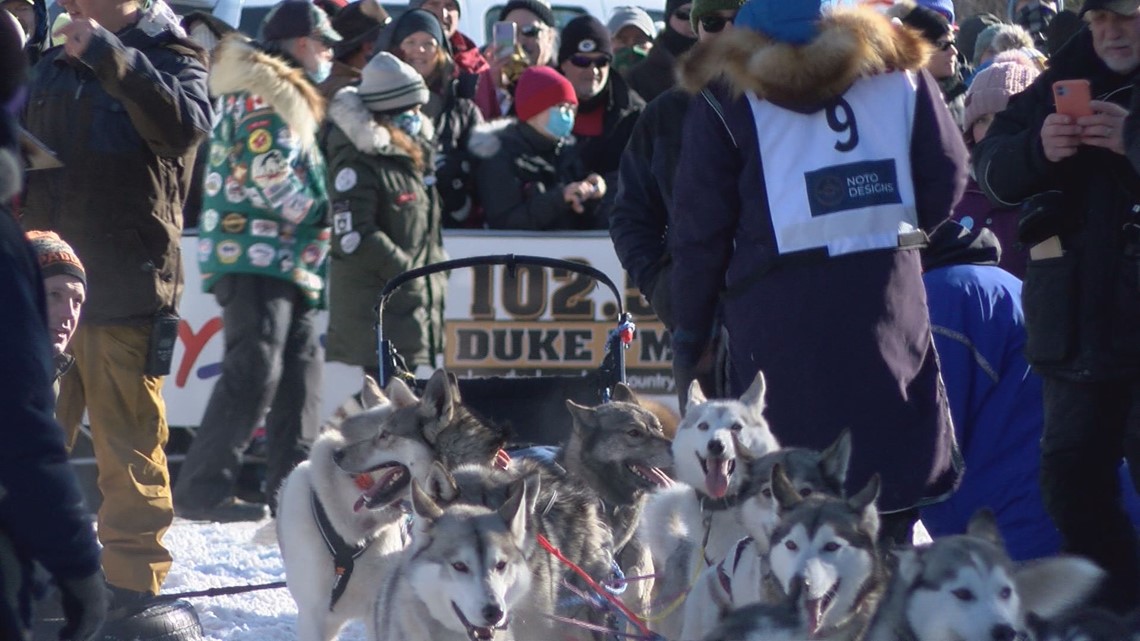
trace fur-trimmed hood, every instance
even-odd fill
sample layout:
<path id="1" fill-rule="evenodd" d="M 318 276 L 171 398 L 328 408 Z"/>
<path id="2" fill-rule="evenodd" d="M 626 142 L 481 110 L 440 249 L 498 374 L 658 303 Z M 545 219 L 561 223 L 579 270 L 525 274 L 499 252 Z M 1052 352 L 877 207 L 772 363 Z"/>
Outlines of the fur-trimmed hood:
<path id="1" fill-rule="evenodd" d="M 232 34 L 225 37 L 215 50 L 209 80 L 209 88 L 213 95 L 247 92 L 258 96 L 270 106 L 300 138 L 305 149 L 314 146 L 317 132 L 324 115 L 324 101 L 317 90 L 306 78 L 303 70 L 295 68 L 280 58 L 259 49 L 242 34 Z"/>
<path id="2" fill-rule="evenodd" d="M 490 158 L 497 154 L 502 146 L 500 135 L 506 128 L 518 121 L 513 118 L 502 118 L 479 124 L 474 127 L 469 135 L 468 144 L 468 150 L 476 157 L 482 159 Z"/>
<path id="3" fill-rule="evenodd" d="M 392 144 L 392 136 L 388 129 L 375 121 L 373 114 L 360 98 L 357 87 L 351 86 L 341 89 L 335 94 L 328 106 L 328 119 L 341 130 L 356 149 L 363 153 L 371 155 L 381 153 Z M 423 128 L 420 135 L 427 140 L 434 140 L 434 126 L 431 119 L 423 114 Z"/>
<path id="4" fill-rule="evenodd" d="M 779 42 L 750 29 L 737 28 L 709 42 L 697 45 L 681 61 L 678 72 L 681 86 L 694 94 L 714 80 L 723 77 L 736 95 L 751 90 L 761 98 L 787 108 L 799 111 L 811 111 L 844 93 L 859 78 L 889 71 L 920 69 L 927 63 L 932 47 L 914 30 L 894 23 L 873 8 L 835 8 L 823 16 L 818 33 L 814 39 L 802 46 Z"/>

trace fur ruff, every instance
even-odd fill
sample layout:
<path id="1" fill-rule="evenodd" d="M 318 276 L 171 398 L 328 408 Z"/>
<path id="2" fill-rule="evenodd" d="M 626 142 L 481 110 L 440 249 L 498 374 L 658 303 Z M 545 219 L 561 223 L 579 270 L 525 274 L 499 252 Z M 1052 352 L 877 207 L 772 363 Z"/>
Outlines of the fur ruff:
<path id="1" fill-rule="evenodd" d="M 358 89 L 353 85 L 337 91 L 328 106 L 328 117 L 343 132 L 358 151 L 371 155 L 379 153 L 393 142 L 393 137 L 388 128 L 376 122 L 373 114 L 359 97 Z M 434 126 L 430 118 L 424 115 L 421 136 L 429 140 L 434 139 Z"/>
<path id="2" fill-rule="evenodd" d="M 894 24 L 889 19 L 871 8 L 840 8 L 827 13 L 821 21 L 819 34 L 803 47 L 779 42 L 750 29 L 735 29 L 708 43 L 695 47 L 681 61 L 678 70 L 681 87 L 694 94 L 716 79 L 724 77 L 736 96 L 751 90 L 760 98 L 791 109 L 813 109 L 843 94 L 859 78 L 892 71 L 913 71 L 923 68 L 931 53 L 931 47 L 915 30 Z"/>
<path id="3" fill-rule="evenodd" d="M 303 147 L 307 149 L 315 146 L 316 134 L 324 116 L 324 100 L 316 89 L 305 77 L 303 70 L 292 67 L 282 59 L 260 50 L 240 34 L 232 34 L 222 40 L 215 50 L 209 80 L 209 88 L 213 95 L 247 92 L 259 96 L 284 120 L 288 127 L 300 137 Z"/>
<path id="4" fill-rule="evenodd" d="M 496 155 L 502 146 L 499 134 L 506 128 L 517 121 L 513 118 L 501 118 L 475 126 L 469 136 L 468 149 L 476 158 L 487 159 Z"/>

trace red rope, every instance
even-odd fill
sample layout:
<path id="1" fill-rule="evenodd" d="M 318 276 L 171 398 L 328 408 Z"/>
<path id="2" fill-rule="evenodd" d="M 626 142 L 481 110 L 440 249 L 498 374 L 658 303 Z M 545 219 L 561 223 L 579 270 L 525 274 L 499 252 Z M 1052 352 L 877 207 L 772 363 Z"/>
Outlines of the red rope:
<path id="1" fill-rule="evenodd" d="M 591 578 L 587 573 L 567 558 L 540 533 L 536 533 L 536 539 L 543 548 L 576 573 L 596 592 L 616 607 L 646 636 L 652 638 L 652 633 L 639 617 L 629 610 L 621 600 L 612 595 Z"/>

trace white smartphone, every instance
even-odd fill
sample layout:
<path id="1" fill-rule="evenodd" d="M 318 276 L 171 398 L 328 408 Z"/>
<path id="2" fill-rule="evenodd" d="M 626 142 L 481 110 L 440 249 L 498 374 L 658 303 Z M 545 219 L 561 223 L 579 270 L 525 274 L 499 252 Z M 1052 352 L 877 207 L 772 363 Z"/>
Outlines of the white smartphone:
<path id="1" fill-rule="evenodd" d="M 494 22 L 492 36 L 494 55 L 497 59 L 501 59 L 510 56 L 514 50 L 517 42 L 517 26 L 514 22 L 502 21 Z"/>

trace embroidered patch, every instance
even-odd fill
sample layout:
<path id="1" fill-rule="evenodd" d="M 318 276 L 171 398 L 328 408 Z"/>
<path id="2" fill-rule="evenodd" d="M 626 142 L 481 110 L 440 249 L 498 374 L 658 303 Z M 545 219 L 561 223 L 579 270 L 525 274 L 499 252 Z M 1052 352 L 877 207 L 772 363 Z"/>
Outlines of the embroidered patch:
<path id="1" fill-rule="evenodd" d="M 415 192 L 405 192 L 397 195 L 395 199 L 396 205 L 400 206 L 416 201 L 416 196 Z"/>
<path id="2" fill-rule="evenodd" d="M 361 235 L 357 232 L 353 231 L 345 235 L 340 238 L 340 244 L 342 251 L 346 254 L 352 254 L 357 250 L 361 243 Z"/>
<path id="3" fill-rule="evenodd" d="M 288 273 L 294 268 L 293 251 L 289 248 L 282 248 L 278 250 L 277 258 L 280 262 L 280 269 L 282 273 Z"/>
<path id="4" fill-rule="evenodd" d="M 209 164 L 212 166 L 217 166 L 222 164 L 226 157 L 226 147 L 218 141 L 210 144 L 209 159 Z"/>
<path id="5" fill-rule="evenodd" d="M 352 228 L 352 215 L 350 211 L 344 211 L 346 212 L 335 213 L 334 218 L 333 231 L 338 235 L 348 233 Z"/>
<path id="6" fill-rule="evenodd" d="M 257 267 L 268 267 L 272 262 L 276 253 L 274 249 L 271 245 L 264 243 L 256 243 L 247 248 L 247 255 L 251 264 Z"/>
<path id="7" fill-rule="evenodd" d="M 283 154 L 278 150 L 273 150 L 257 156 L 252 160 L 252 178 L 254 183 L 264 191 L 268 191 L 270 187 L 286 181 L 289 175 L 289 166 Z"/>
<path id="8" fill-rule="evenodd" d="M 244 215 L 237 213 L 230 213 L 225 215 L 221 222 L 222 228 L 224 232 L 232 234 L 239 234 L 245 230 L 247 219 Z"/>
<path id="9" fill-rule="evenodd" d="M 211 197 L 216 196 L 223 186 L 223 180 L 221 174 L 213 171 L 204 179 L 204 189 L 206 194 Z"/>
<path id="10" fill-rule="evenodd" d="M 268 151 L 271 147 L 274 139 L 267 129 L 255 129 L 249 136 L 247 140 L 247 144 L 250 151 L 255 154 L 262 154 Z"/>
<path id="11" fill-rule="evenodd" d="M 357 185 L 357 175 L 354 169 L 350 168 L 342 168 L 336 175 L 334 181 L 334 185 L 337 190 L 341 192 L 348 191 Z"/>
<path id="12" fill-rule="evenodd" d="M 217 226 L 220 218 L 219 211 L 212 209 L 204 211 L 200 219 L 201 229 L 205 232 L 212 232 Z"/>
<path id="13" fill-rule="evenodd" d="M 578 45 L 578 52 L 589 53 L 597 50 L 598 45 L 594 40 L 590 39 L 585 39 L 580 41 Z"/>
<path id="14" fill-rule="evenodd" d="M 279 227 L 277 222 L 268 220 L 256 219 L 251 222 L 251 235 L 261 237 L 276 237 L 278 234 Z"/>
<path id="15" fill-rule="evenodd" d="M 232 180 L 227 180 L 225 188 L 225 196 L 227 201 L 231 203 L 239 203 L 245 200 L 246 198 L 245 190 L 240 182 Z"/>
<path id="16" fill-rule="evenodd" d="M 213 241 L 209 239 L 204 238 L 199 240 L 198 247 L 198 258 L 199 262 L 207 262 L 213 250 Z"/>
<path id="17" fill-rule="evenodd" d="M 308 214 L 314 203 L 314 199 L 299 193 L 291 196 L 285 203 L 282 210 L 282 216 L 294 223 L 300 223 Z"/>
<path id="18" fill-rule="evenodd" d="M 240 256 L 242 252 L 240 244 L 235 241 L 227 241 L 220 242 L 217 246 L 216 252 L 219 259 L 223 264 L 234 264 Z"/>
<path id="19" fill-rule="evenodd" d="M 309 244 L 303 249 L 301 256 L 303 262 L 309 265 L 314 265 L 319 262 L 321 255 L 320 248 L 315 244 Z"/>

